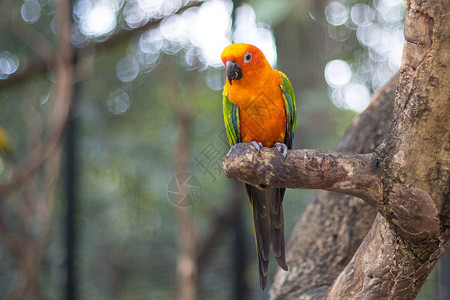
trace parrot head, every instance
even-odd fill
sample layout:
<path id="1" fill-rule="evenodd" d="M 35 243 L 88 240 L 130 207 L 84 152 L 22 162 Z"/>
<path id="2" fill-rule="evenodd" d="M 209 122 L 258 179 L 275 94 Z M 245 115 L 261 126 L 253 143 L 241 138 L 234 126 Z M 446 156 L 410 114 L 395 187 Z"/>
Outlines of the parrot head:
<path id="1" fill-rule="evenodd" d="M 231 44 L 224 49 L 221 56 L 222 61 L 226 68 L 226 73 L 228 80 L 228 82 L 231 86 L 235 80 L 244 83 L 253 81 L 263 69 L 270 66 L 261 50 L 251 44 L 238 43 L 236 44 Z"/>

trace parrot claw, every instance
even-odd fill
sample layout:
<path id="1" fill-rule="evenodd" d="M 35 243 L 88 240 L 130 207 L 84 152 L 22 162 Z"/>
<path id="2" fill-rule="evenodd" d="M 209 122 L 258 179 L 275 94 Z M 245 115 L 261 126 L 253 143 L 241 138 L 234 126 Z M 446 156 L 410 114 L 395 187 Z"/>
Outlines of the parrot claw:
<path id="1" fill-rule="evenodd" d="M 278 151 L 282 154 L 284 159 L 286 159 L 288 151 L 288 149 L 287 145 L 283 143 L 278 142 L 274 145 Z"/>
<path id="2" fill-rule="evenodd" d="M 263 147 L 262 143 L 261 142 L 251 141 L 250 140 L 250 144 L 252 144 L 259 153 L 260 151 Z"/>

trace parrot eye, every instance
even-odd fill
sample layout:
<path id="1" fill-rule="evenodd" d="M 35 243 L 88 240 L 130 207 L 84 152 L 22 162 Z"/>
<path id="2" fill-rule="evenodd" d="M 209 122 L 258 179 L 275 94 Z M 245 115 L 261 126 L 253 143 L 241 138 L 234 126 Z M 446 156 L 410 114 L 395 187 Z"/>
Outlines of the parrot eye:
<path id="1" fill-rule="evenodd" d="M 244 57 L 244 63 L 249 63 L 252 59 L 252 54 L 250 53 L 246 53 Z"/>

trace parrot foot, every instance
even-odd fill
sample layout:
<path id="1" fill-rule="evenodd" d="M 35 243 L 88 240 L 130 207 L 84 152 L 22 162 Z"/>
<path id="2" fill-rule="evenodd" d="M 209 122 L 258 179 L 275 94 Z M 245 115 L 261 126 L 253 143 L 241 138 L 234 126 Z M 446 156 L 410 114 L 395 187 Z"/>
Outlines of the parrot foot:
<path id="1" fill-rule="evenodd" d="M 260 151 L 263 147 L 262 143 L 261 142 L 251 141 L 250 140 L 250 144 L 252 144 L 259 153 Z"/>
<path id="2" fill-rule="evenodd" d="M 288 147 L 283 143 L 278 142 L 274 145 L 278 151 L 282 154 L 284 159 L 286 159 L 288 151 Z"/>

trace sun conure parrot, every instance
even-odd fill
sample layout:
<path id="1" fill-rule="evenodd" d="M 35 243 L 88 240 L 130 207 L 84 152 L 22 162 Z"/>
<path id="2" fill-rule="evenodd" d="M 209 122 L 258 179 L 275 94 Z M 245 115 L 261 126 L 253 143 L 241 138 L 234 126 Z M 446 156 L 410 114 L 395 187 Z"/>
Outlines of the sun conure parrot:
<path id="1" fill-rule="evenodd" d="M 223 111 L 225 125 L 230 146 L 240 142 L 252 143 L 258 151 L 263 147 L 275 147 L 286 157 L 288 148 L 291 149 L 296 123 L 296 109 L 295 98 L 291 83 L 283 73 L 272 68 L 261 51 L 253 45 L 240 43 L 230 45 L 223 50 L 221 57 L 222 61 L 226 68 L 227 79 L 223 92 Z M 272 245 L 273 252 L 279 266 L 284 270 L 288 269 L 285 256 L 284 231 L 284 225 L 282 203 L 285 192 L 285 188 L 270 188 L 262 190 L 248 184 L 244 184 L 252 206 L 254 230 L 259 264 L 260 285 L 262 290 L 266 288 L 268 270 L 270 245 Z"/>

